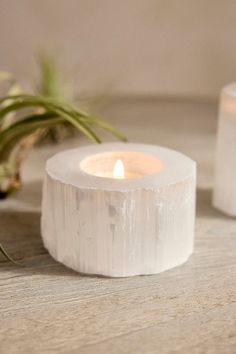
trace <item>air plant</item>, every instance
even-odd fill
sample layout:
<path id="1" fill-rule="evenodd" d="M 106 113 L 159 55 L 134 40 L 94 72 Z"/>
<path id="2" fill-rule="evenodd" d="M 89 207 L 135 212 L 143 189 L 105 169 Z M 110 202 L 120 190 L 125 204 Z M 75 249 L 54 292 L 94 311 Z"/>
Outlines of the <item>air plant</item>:
<path id="1" fill-rule="evenodd" d="M 10 88 L 7 94 L 0 98 L 0 199 L 6 198 L 14 191 L 20 188 L 21 184 L 20 174 L 22 162 L 25 158 L 29 150 L 47 134 L 51 134 L 54 140 L 59 135 L 60 131 L 63 127 L 67 129 L 72 127 L 85 135 L 91 140 L 97 143 L 101 142 L 100 135 L 99 137 L 94 128 L 99 127 L 105 129 L 122 141 L 126 140 L 125 136 L 102 119 L 86 112 L 75 106 L 65 95 L 62 89 L 54 60 L 50 56 L 43 54 L 40 58 L 41 80 L 39 89 L 37 94 L 29 94 L 24 92 L 10 73 L 0 72 L 0 80 L 9 82 Z"/>
<path id="2" fill-rule="evenodd" d="M 122 141 L 126 141 L 125 136 L 103 119 L 88 113 L 80 109 L 70 102 L 62 95 L 60 90 L 56 81 L 56 76 L 53 71 L 53 67 L 48 60 L 42 66 L 44 70 L 42 84 L 39 94 L 29 94 L 24 92 L 11 74 L 4 72 L 0 72 L 0 80 L 10 82 L 10 88 L 7 93 L 0 98 L 0 199 L 6 198 L 21 187 L 21 169 L 22 163 L 26 157 L 29 150 L 51 130 L 64 125 L 75 128 L 96 143 L 101 143 L 101 139 L 95 129 L 99 127 L 109 132 Z M 11 259 L 0 244 L 0 250 L 10 261 Z"/>

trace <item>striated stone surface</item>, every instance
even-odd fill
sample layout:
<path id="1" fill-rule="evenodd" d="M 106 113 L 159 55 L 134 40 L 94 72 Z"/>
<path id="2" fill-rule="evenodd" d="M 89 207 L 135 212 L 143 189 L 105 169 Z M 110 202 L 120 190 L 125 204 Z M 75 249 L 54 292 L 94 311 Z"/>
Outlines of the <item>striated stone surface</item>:
<path id="1" fill-rule="evenodd" d="M 157 273 L 178 265 L 186 261 L 193 251 L 195 208 L 195 163 L 187 157 L 173 150 L 151 145 L 114 143 L 69 150 L 60 153 L 49 159 L 46 166 L 43 190 L 42 217 L 41 224 L 42 235 L 45 246 L 56 260 L 79 272 L 116 277 Z M 143 174 L 142 178 L 119 180 L 111 178 L 103 178 L 88 174 L 81 169 L 81 162 L 93 154 L 111 152 L 117 152 L 127 160 L 126 154 L 135 152 L 144 153 L 155 158 L 162 167 L 159 171 L 149 174 L 150 167 L 145 161 L 140 165 L 134 162 L 137 174 Z"/>
<path id="2" fill-rule="evenodd" d="M 223 88 L 221 94 L 217 139 L 215 163 L 215 175 L 213 199 L 213 205 L 218 209 L 231 216 L 236 216 L 236 82 Z"/>

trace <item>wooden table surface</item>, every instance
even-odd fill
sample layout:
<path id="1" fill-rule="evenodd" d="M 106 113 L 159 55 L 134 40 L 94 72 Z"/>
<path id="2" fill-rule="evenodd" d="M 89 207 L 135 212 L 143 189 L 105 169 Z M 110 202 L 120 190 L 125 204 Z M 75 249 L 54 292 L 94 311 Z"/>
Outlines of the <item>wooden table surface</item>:
<path id="1" fill-rule="evenodd" d="M 106 102 L 105 106 L 98 109 L 106 117 L 112 117 L 113 123 L 124 130 L 132 141 L 163 145 L 180 150 L 196 160 L 198 164 L 197 210 L 195 252 L 186 264 L 158 275 L 113 279 L 81 275 L 55 262 L 47 253 L 42 244 L 40 236 L 40 216 L 41 184 L 45 160 L 59 150 L 89 143 L 83 138 L 70 139 L 58 146 L 47 146 L 33 150 L 24 167 L 24 174 L 25 185 L 21 192 L 13 198 L 0 203 L 0 239 L 11 255 L 25 264 L 23 268 L 12 265 L 1 257 L 0 270 L 0 304 L 1 308 L 0 341 L 0 352 L 4 354 L 25 353 L 94 353 L 98 354 L 129 353 L 225 353 L 236 353 L 236 219 L 228 217 L 212 208 L 211 203 L 214 149 L 216 128 L 216 103 L 186 100 L 128 99 L 119 98 Z M 104 139 L 109 140 L 107 134 Z"/>

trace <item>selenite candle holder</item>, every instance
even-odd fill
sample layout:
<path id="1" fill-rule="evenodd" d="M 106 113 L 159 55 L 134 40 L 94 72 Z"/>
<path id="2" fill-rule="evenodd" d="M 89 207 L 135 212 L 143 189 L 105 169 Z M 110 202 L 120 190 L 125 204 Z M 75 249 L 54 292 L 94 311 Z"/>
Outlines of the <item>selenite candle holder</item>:
<path id="1" fill-rule="evenodd" d="M 220 100 L 219 115 L 215 163 L 215 177 L 213 195 L 213 205 L 218 209 L 231 216 L 236 216 L 236 82 L 222 88 Z"/>
<path id="2" fill-rule="evenodd" d="M 110 144 L 95 145 L 61 152 L 48 160 L 46 165 L 43 192 L 41 227 L 44 244 L 53 258 L 78 272 L 116 277 L 158 273 L 181 264 L 186 261 L 193 251 L 195 211 L 196 166 L 194 161 L 180 153 L 163 147 L 139 144 L 108 143 Z"/>

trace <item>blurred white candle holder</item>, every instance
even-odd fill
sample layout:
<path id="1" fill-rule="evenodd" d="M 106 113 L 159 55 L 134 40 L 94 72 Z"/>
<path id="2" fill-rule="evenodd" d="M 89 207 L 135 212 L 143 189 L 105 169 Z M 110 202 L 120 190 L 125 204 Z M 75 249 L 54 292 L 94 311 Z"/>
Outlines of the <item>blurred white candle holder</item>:
<path id="1" fill-rule="evenodd" d="M 236 83 L 232 83 L 222 89 L 221 93 L 220 102 L 218 124 L 218 128 L 216 148 L 215 165 L 214 190 L 213 193 L 213 205 L 218 209 L 229 215 L 236 216 Z"/>
<path id="2" fill-rule="evenodd" d="M 135 144 L 112 143 L 90 146 L 61 152 L 47 161 L 43 189 L 42 218 L 41 223 L 42 235 L 45 246 L 54 258 L 71 268 L 80 272 L 115 277 L 157 273 L 181 264 L 186 261 L 193 251 L 195 210 L 196 170 L 195 162 L 178 152 L 158 146 Z M 120 160 L 124 164 L 124 172 L 118 167 L 118 171 L 114 170 L 115 163 Z"/>

